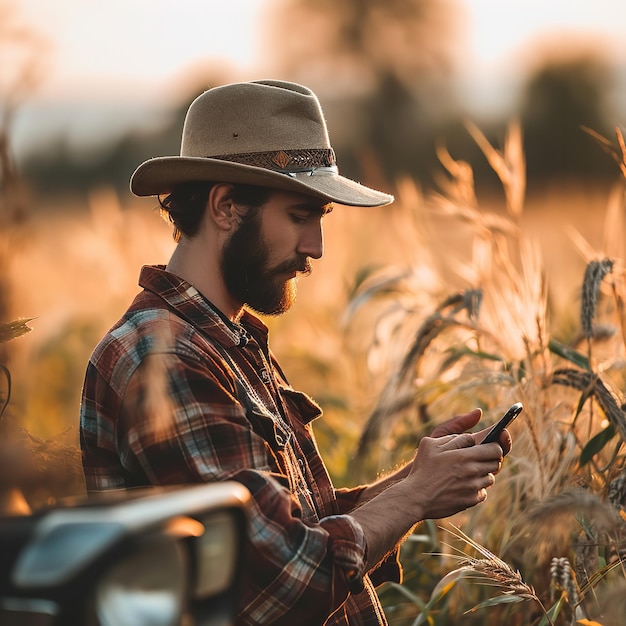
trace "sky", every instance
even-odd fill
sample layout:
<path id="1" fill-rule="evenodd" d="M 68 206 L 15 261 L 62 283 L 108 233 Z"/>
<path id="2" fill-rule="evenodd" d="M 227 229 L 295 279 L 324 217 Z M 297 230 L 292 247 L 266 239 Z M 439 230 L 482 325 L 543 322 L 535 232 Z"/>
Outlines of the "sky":
<path id="1" fill-rule="evenodd" d="M 130 90 L 133 98 L 152 97 L 155 89 L 202 59 L 212 58 L 235 69 L 252 69 L 259 52 L 257 29 L 265 0 L 0 0 L 13 3 L 18 17 L 52 43 L 49 62 L 50 72 L 40 91 L 43 97 L 65 96 L 116 99 Z"/>
<path id="2" fill-rule="evenodd" d="M 13 5 L 14 18 L 49 42 L 42 56 L 42 74 L 36 90 L 16 121 L 14 132 L 18 146 L 33 140 L 33 129 L 43 126 L 42 117 L 46 118 L 49 131 L 56 126 L 70 124 L 76 137 L 98 125 L 99 116 L 118 107 L 126 111 L 129 123 L 141 123 L 141 108 L 156 100 L 166 102 L 176 80 L 204 62 L 225 68 L 230 76 L 243 80 L 258 78 L 263 71 L 262 27 L 264 11 L 273 0 L 0 0 L 0 6 Z M 602 42 L 626 64 L 626 0 L 458 0 L 466 16 L 461 88 L 471 106 L 481 107 L 497 101 L 503 85 L 519 76 L 525 62 L 532 57 L 533 43 L 566 33 L 586 36 Z M 92 103 L 78 115 L 76 105 L 82 102 Z M 46 115 L 41 115 L 42 103 L 46 104 Z"/>
<path id="3" fill-rule="evenodd" d="M 625 53 L 624 41 L 626 34 L 626 2 L 622 0 L 467 0 L 463 3 L 466 8 L 468 19 L 467 27 L 470 38 L 470 55 L 474 57 L 482 71 L 488 70 L 508 58 L 510 54 L 524 45 L 545 36 L 566 32 L 594 35 L 607 40 L 612 40 L 615 45 L 622 48 L 620 52 Z"/>
<path id="4" fill-rule="evenodd" d="M 556 46 L 565 38 L 585 41 L 604 48 L 607 54 L 626 67 L 626 0 L 463 0 L 466 13 L 467 48 L 464 55 L 466 65 L 464 77 L 466 84 L 472 87 L 466 89 L 468 99 L 475 100 L 478 106 L 484 106 L 507 86 L 507 82 L 522 77 L 527 69 L 536 59 L 535 53 L 551 43 Z"/>

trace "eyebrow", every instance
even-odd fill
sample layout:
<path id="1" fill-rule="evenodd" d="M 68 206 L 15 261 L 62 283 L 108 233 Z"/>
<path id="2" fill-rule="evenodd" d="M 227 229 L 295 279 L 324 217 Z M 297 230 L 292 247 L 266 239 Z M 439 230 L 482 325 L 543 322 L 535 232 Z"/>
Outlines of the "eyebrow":
<path id="1" fill-rule="evenodd" d="M 321 214 L 322 217 L 332 212 L 334 208 L 334 204 L 332 202 L 324 205 L 319 205 L 311 203 L 306 202 L 302 203 L 297 203 L 290 206 L 291 210 L 299 210 L 306 211 L 312 213 Z"/>

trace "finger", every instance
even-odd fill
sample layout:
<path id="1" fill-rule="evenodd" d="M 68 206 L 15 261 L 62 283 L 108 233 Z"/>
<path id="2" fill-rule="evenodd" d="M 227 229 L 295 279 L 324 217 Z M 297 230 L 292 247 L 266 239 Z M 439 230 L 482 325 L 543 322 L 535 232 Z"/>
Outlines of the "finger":
<path id="1" fill-rule="evenodd" d="M 502 450 L 504 456 L 506 456 L 510 451 L 512 447 L 512 439 L 510 434 L 508 430 L 504 429 L 501 434 L 498 442 Z M 474 435 L 477 443 L 480 443 L 486 436 L 490 429 L 490 427 L 475 432 Z"/>
<path id="2" fill-rule="evenodd" d="M 492 443 L 476 445 L 470 450 L 468 450 L 467 455 L 472 461 L 489 464 L 492 468 L 496 468 L 497 464 L 502 461 L 503 457 L 502 453 L 502 449 L 499 444 L 494 442 Z"/>
<path id="3" fill-rule="evenodd" d="M 511 451 L 512 445 L 512 439 L 510 434 L 508 430 L 504 429 L 500 436 L 499 442 L 501 447 L 503 451 L 503 456 L 506 456 Z"/>
<path id="4" fill-rule="evenodd" d="M 480 431 L 477 433 L 472 433 L 475 443 L 481 445 L 476 445 L 476 450 L 475 455 L 482 460 L 487 460 L 497 458 L 502 459 L 504 455 L 503 449 L 499 442 L 486 443 L 482 443 L 484 438 L 483 434 L 486 431 Z"/>
<path id="5" fill-rule="evenodd" d="M 434 437 L 440 437 L 453 434 L 463 433 L 477 424 L 480 420 L 482 416 L 482 410 L 478 408 L 467 413 L 458 415 L 436 426 L 433 430 L 431 436 Z"/>
<path id="6" fill-rule="evenodd" d="M 490 474 L 494 476 L 498 474 L 501 468 L 501 464 L 499 460 L 491 459 L 487 461 L 481 461 L 471 464 L 467 465 L 475 475 L 482 476 Z"/>
<path id="7" fill-rule="evenodd" d="M 482 487 L 491 487 L 495 482 L 495 477 L 498 472 L 498 463 L 493 461 L 488 463 L 480 462 L 465 462 L 462 467 L 462 472 L 460 475 L 460 480 L 471 481 L 476 490 Z"/>
<path id="8" fill-rule="evenodd" d="M 491 429 L 491 427 L 487 427 L 487 428 L 482 429 L 474 433 L 474 436 L 477 443 L 481 443 L 483 440 L 487 435 Z"/>
<path id="9" fill-rule="evenodd" d="M 478 491 L 478 502 L 484 502 L 487 498 L 487 489 L 494 486 L 496 479 L 493 474 L 487 474 L 481 482 L 482 486 Z"/>
<path id="10" fill-rule="evenodd" d="M 446 449 L 450 450 L 467 448 L 475 446 L 475 439 L 471 433 L 465 433 L 461 434 L 454 434 L 441 438 L 441 441 Z"/>

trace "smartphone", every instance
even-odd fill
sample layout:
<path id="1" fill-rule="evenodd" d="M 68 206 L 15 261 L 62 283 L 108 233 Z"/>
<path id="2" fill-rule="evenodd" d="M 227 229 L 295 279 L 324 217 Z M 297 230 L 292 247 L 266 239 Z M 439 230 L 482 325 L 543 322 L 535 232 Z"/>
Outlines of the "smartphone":
<path id="1" fill-rule="evenodd" d="M 523 411 L 523 406 L 519 401 L 511 406 L 500 420 L 489 431 L 481 443 L 482 444 L 496 442 L 498 443 L 501 432 Z"/>

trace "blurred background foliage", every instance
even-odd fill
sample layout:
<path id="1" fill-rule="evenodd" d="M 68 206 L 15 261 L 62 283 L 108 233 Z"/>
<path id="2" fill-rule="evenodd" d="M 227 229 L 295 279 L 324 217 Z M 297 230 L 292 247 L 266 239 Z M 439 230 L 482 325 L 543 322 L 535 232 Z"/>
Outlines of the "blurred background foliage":
<path id="1" fill-rule="evenodd" d="M 328 1 L 283 0 L 268 3 L 263 29 L 268 58 L 262 71 L 311 86 L 322 98 L 343 173 L 360 179 L 382 177 L 391 183 L 405 174 L 432 188 L 438 165 L 435 147 L 438 141 L 445 141 L 455 156 L 474 163 L 478 187 L 498 185 L 496 179 L 461 126 L 468 114 L 457 88 L 463 24 L 461 6 L 454 0 L 390 0 L 384 4 L 362 0 Z M 513 103 L 503 116 L 480 121 L 482 130 L 491 140 L 500 137 L 512 117 L 522 120 L 528 165 L 529 190 L 556 178 L 598 180 L 615 176 L 610 160 L 590 149 L 591 140 L 581 129 L 581 125 L 609 135 L 620 116 L 615 106 L 620 68 L 601 50 L 584 43 L 554 40 L 524 78 Z M 165 110 L 153 129 L 127 132 L 114 140 L 78 153 L 62 134 L 24 157 L 22 171 L 37 188 L 45 193 L 84 190 L 96 185 L 109 184 L 126 193 L 129 173 L 146 157 L 178 153 L 182 123 L 188 103 L 204 89 L 231 80 L 220 67 L 208 63 L 203 75 L 196 74 L 175 98 L 179 103 Z"/>
<path id="2" fill-rule="evenodd" d="M 137 165 L 149 157 L 178 153 L 183 117 L 190 101 L 209 86 L 268 76 L 303 82 L 319 94 L 342 173 L 397 195 L 393 206 L 369 210 L 341 206 L 326 222 L 326 255 L 300 284 L 296 306 L 287 316 L 268 319 L 274 348 L 294 386 L 312 394 L 325 410 L 314 427 L 329 470 L 338 485 L 354 484 L 407 459 L 432 424 L 473 406 L 481 406 L 489 423 L 511 402 L 522 397 L 527 409 L 515 425 L 516 446 L 487 504 L 455 521 L 511 563 L 536 587 L 546 607 L 551 607 L 550 557 L 567 555 L 574 564 L 581 547 L 579 522 L 607 494 L 625 465 L 621 440 L 591 388 L 558 389 L 550 376 L 563 364 L 597 377 L 619 396 L 624 393 L 624 155 L 619 128 L 624 122 L 625 67 L 600 44 L 570 37 L 550 37 L 526 49 L 498 97 L 508 105 L 480 113 L 469 105 L 461 87 L 467 25 L 461 0 L 316 0 L 274 0 L 263 3 L 262 52 L 255 75 L 245 77 L 222 62 L 204 58 L 179 80 L 163 86 L 162 101 L 154 102 L 136 128 L 103 117 L 96 141 L 75 143 L 70 127 L 17 152 L 14 142 L 16 124 L 50 71 L 51 44 L 21 19 L 18 2 L 0 0 L 0 319 L 0 323 L 24 317 L 35 331 L 0 344 L 0 363 L 11 375 L 0 380 L 0 401 L 9 401 L 0 421 L 0 473 L 8 478 L 21 474 L 32 507 L 81 490 L 76 444 L 79 398 L 87 359 L 102 334 L 119 318 L 134 295 L 140 265 L 166 261 L 174 246 L 169 228 L 155 210 L 155 199 L 135 199 L 128 191 L 128 178 Z M 404 587 L 386 587 L 382 596 L 393 625 L 413 624 L 420 613 L 430 624 L 475 623 L 537 623 L 542 617 L 537 605 L 462 614 L 488 595 L 483 587 L 453 583 L 456 592 L 437 605 L 428 601 L 443 575 L 455 565 L 430 553 L 451 551 L 435 522 L 423 525 L 402 550 L 408 576 Z M 616 260 L 609 277 L 594 284 L 593 336 L 583 337 L 581 314 L 585 269 L 591 261 L 607 257 Z M 578 558 L 591 571 L 603 575 L 623 528 L 614 524 L 610 543 L 591 523 L 585 527 L 597 564 Z M 551 530 L 537 517 L 523 517 L 535 505 L 573 537 L 537 554 L 523 548 L 540 536 L 549 544 Z M 549 500 L 582 485 L 590 497 Z M 567 599 L 560 620 L 575 616 L 575 600 Z M 616 585 L 604 589 L 607 598 L 624 580 L 611 569 Z M 623 412 L 616 400 L 611 407 L 618 424 Z M 15 449 L 27 450 L 18 464 Z"/>

